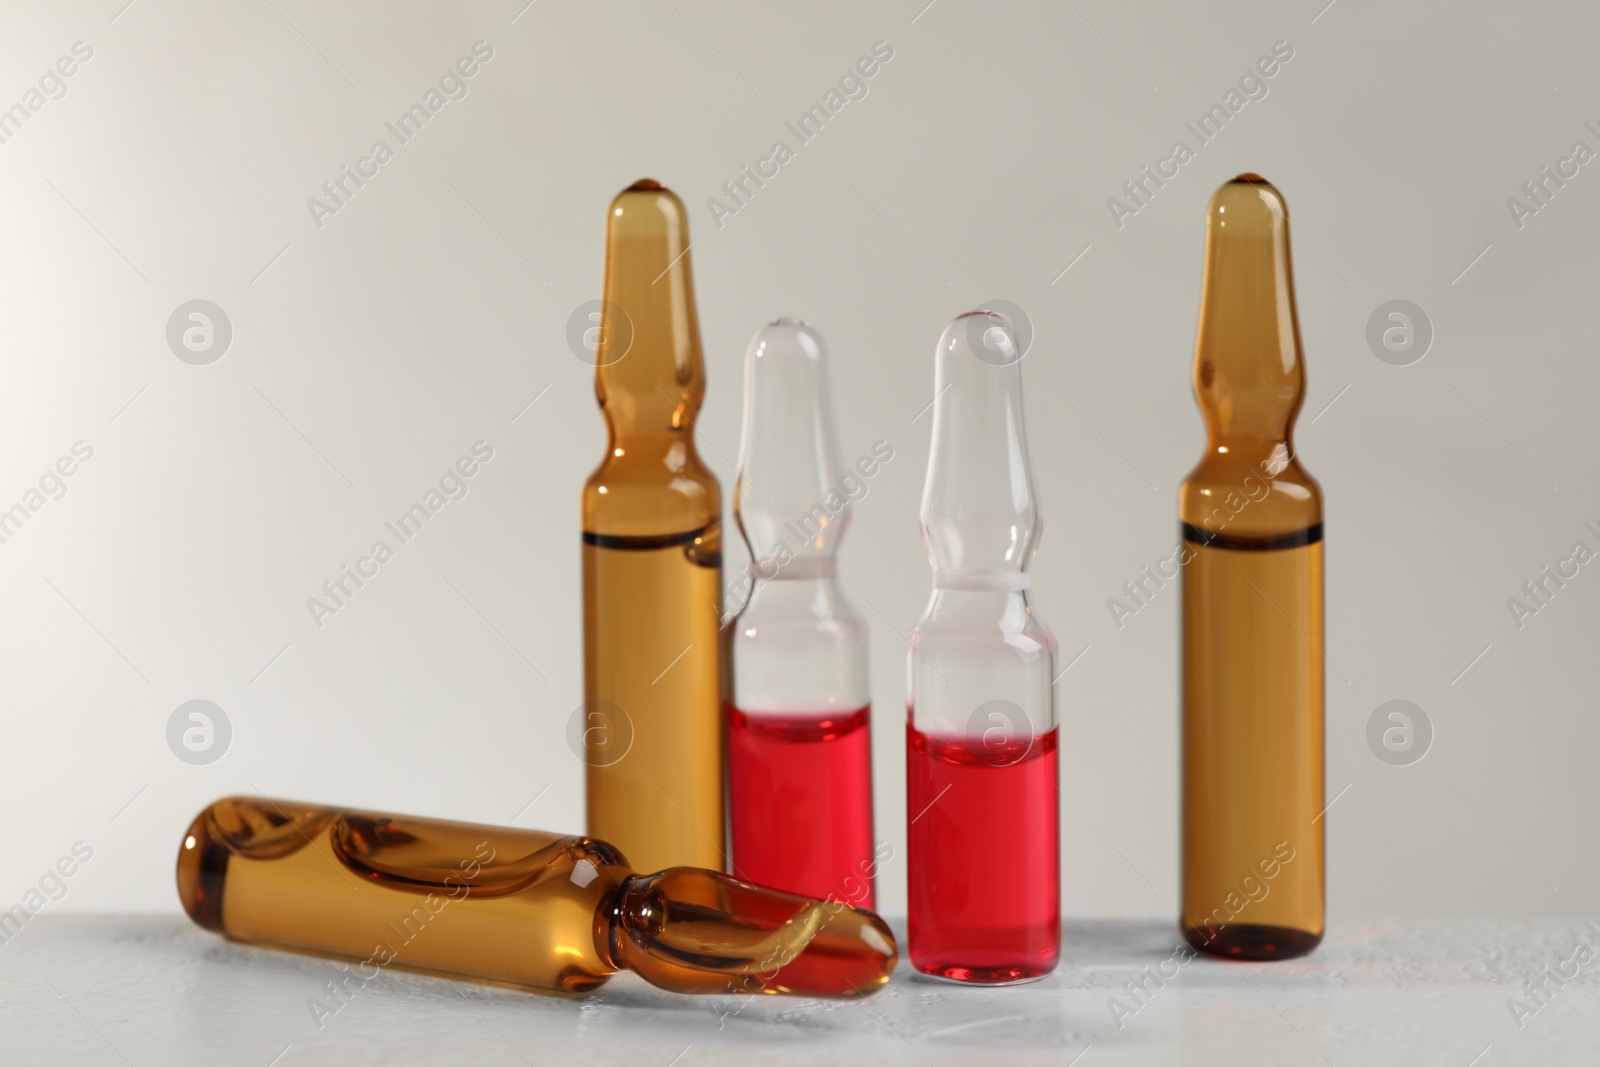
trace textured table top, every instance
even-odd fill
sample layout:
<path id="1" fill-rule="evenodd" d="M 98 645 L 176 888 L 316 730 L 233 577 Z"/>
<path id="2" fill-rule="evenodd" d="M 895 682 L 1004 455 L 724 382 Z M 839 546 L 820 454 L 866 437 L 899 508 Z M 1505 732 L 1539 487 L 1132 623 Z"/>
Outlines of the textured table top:
<path id="1" fill-rule="evenodd" d="M 244 1065 L 258 1067 L 327 1064 L 633 1064 L 686 1067 L 702 1064 L 963 1064 L 977 1062 L 1094 1066 L 1112 1063 L 1410 1065 L 1596 1064 L 1600 1059 L 1600 957 L 1600 925 L 1575 921 L 1455 921 L 1338 925 L 1311 958 L 1274 965 L 1195 961 L 1166 965 L 1177 945 L 1175 928 L 1165 922 L 1069 921 L 1063 966 L 1043 982 L 1003 989 L 971 989 L 913 979 L 904 964 L 888 987 L 866 1001 L 677 997 L 623 974 L 587 997 L 550 997 L 388 970 L 320 1024 L 308 1005 L 340 971 L 335 962 L 227 943 L 175 916 L 43 915 L 0 947 L 0 1064 Z M 1146 969 L 1178 975 L 1133 997 L 1125 986 Z M 1543 1004 L 1531 998 L 1523 983 L 1543 979 Z"/>

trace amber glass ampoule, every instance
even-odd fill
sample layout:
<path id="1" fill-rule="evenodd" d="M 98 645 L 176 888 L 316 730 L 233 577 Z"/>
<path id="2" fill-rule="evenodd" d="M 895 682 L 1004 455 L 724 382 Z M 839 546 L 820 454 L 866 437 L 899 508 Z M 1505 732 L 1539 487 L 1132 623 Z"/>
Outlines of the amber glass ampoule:
<path id="1" fill-rule="evenodd" d="M 886 982 L 898 956 L 893 934 L 877 915 L 836 902 L 823 902 L 742 883 L 720 873 L 686 867 L 636 875 L 616 847 L 591 838 L 344 809 L 257 797 L 229 797 L 216 802 L 195 817 L 180 848 L 176 875 L 181 904 L 198 925 L 236 940 L 337 957 L 354 963 L 335 984 L 349 996 L 389 965 L 561 993 L 591 991 L 619 970 L 630 969 L 661 989 L 697 993 L 781 993 L 849 997 L 870 993 Z"/>
<path id="2" fill-rule="evenodd" d="M 1193 385 L 1208 431 L 1207 451 L 1180 488 L 1183 576 L 1183 931 L 1192 946 L 1209 954 L 1244 959 L 1284 959 L 1309 953 L 1321 940 L 1324 928 L 1324 709 L 1322 496 L 1319 485 L 1298 463 L 1291 432 L 1305 393 L 1305 372 L 1296 313 L 1286 204 L 1275 187 L 1248 173 L 1220 187 L 1209 205 L 1204 278 Z"/>
<path id="3" fill-rule="evenodd" d="M 705 383 L 691 272 L 686 210 L 678 197 L 655 181 L 641 180 L 614 198 L 608 215 L 604 322 L 596 355 L 596 391 L 609 431 L 607 453 L 585 486 L 582 499 L 587 781 L 587 833 L 615 844 L 647 870 L 683 865 L 720 869 L 725 866 L 720 642 L 721 580 L 719 484 L 695 451 L 694 418 L 703 400 Z"/>

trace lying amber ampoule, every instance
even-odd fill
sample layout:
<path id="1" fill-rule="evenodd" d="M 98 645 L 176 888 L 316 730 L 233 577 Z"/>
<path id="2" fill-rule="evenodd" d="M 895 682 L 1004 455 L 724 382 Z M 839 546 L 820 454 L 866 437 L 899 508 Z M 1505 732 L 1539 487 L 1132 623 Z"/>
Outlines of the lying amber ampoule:
<path id="1" fill-rule="evenodd" d="M 351 810 L 255 797 L 227 797 L 198 814 L 182 842 L 176 870 L 182 906 L 197 924 L 232 939 L 361 961 L 353 973 L 368 981 L 387 965 L 560 992 L 589 992 L 623 968 L 666 990 L 701 993 L 779 993 L 847 997 L 867 994 L 885 984 L 898 956 L 892 932 L 873 912 L 756 887 L 714 872 L 684 867 L 637 875 L 614 846 L 590 838 Z"/>
<path id="2" fill-rule="evenodd" d="M 1183 549 L 1183 931 L 1193 947 L 1212 954 L 1243 959 L 1282 959 L 1306 954 L 1320 942 L 1324 929 L 1324 707 L 1322 498 L 1320 488 L 1295 457 L 1290 431 L 1304 399 L 1305 375 L 1295 304 L 1286 204 L 1277 189 L 1249 173 L 1220 187 L 1209 206 L 1204 279 L 1193 386 L 1209 431 L 1206 453 L 1179 489 Z"/>
<path id="3" fill-rule="evenodd" d="M 694 422 L 705 388 L 684 206 L 673 193 L 654 181 L 641 180 L 613 199 L 608 216 L 604 298 L 596 365 L 596 390 L 609 432 L 606 455 L 586 484 L 582 496 L 587 833 L 615 844 L 647 870 L 682 865 L 721 869 L 725 866 L 720 631 L 721 627 L 720 485 L 695 452 Z"/>

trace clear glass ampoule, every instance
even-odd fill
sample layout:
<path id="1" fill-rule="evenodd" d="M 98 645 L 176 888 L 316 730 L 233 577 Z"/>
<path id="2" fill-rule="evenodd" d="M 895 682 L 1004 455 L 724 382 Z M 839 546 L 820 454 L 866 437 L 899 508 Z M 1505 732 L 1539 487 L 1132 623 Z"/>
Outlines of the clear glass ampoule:
<path id="1" fill-rule="evenodd" d="M 698 993 L 781 993 L 849 997 L 870 993 L 886 982 L 897 957 L 889 927 L 869 911 L 752 886 L 711 871 L 684 867 L 637 875 L 614 846 L 591 838 L 344 809 L 257 797 L 229 797 L 216 802 L 197 815 L 180 846 L 176 876 L 182 906 L 197 924 L 234 940 L 349 959 L 330 996 L 342 1003 L 390 966 L 558 992 L 587 992 L 624 968 L 667 990 Z"/>
<path id="2" fill-rule="evenodd" d="M 1179 507 L 1183 540 L 1183 931 L 1195 949 L 1241 959 L 1282 959 L 1306 954 L 1320 942 L 1324 929 L 1324 714 L 1322 490 L 1295 456 L 1291 430 L 1305 396 L 1305 371 L 1296 313 L 1286 202 L 1275 187 L 1248 173 L 1220 187 L 1209 205 L 1204 282 L 1194 368 L 1194 391 L 1208 429 L 1207 451 L 1180 488 Z"/>
<path id="3" fill-rule="evenodd" d="M 1029 606 L 1027 569 L 1041 533 L 1023 419 L 1020 355 L 1009 323 L 997 314 L 977 312 L 955 319 L 937 345 L 932 447 L 921 511 L 922 537 L 935 574 L 933 596 L 908 641 L 907 803 L 909 878 L 908 958 L 924 974 L 965 982 L 997 984 L 1031 980 L 1054 970 L 1060 952 L 1057 717 L 1053 693 L 1055 638 Z"/>
<path id="4" fill-rule="evenodd" d="M 750 554 L 749 596 L 729 628 L 730 683 L 728 717 L 728 749 L 732 868 L 741 878 L 806 895 L 873 907 L 875 874 L 866 622 L 838 589 L 836 553 L 849 524 L 851 502 L 865 493 L 868 471 L 840 465 L 832 418 L 824 347 L 820 335 L 799 320 L 779 319 L 757 333 L 747 351 L 744 419 L 735 511 Z"/>
<path id="5" fill-rule="evenodd" d="M 705 380 L 693 291 L 686 212 L 679 198 L 658 183 L 643 179 L 614 198 L 608 215 L 604 323 L 596 355 L 596 390 L 609 432 L 607 452 L 585 486 L 582 497 L 587 831 L 620 847 L 646 870 L 684 864 L 721 870 L 725 861 L 720 628 L 721 620 L 720 487 L 695 450 L 695 418 L 704 396 Z"/>

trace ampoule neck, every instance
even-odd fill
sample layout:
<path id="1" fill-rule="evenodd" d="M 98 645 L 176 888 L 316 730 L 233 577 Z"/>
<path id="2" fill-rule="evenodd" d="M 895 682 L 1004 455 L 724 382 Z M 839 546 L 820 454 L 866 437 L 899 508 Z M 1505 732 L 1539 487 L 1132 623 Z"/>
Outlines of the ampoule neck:
<path id="1" fill-rule="evenodd" d="M 697 464 L 698 457 L 693 430 L 687 426 L 681 430 L 670 429 L 664 432 L 636 427 L 621 432 L 613 426 L 604 460 L 613 466 L 637 466 L 662 467 L 673 473 L 682 472 Z"/>
<path id="2" fill-rule="evenodd" d="M 918 625 L 919 629 L 953 625 L 965 630 L 973 627 L 1005 633 L 1019 632 L 1030 627 L 1033 611 L 1030 599 L 1031 587 L 1015 588 L 942 588 L 941 575 L 936 571 L 934 589 Z"/>
<path id="3" fill-rule="evenodd" d="M 1258 176 L 1245 173 L 1218 188 L 1208 208 L 1204 279 L 1194 367 L 1194 392 L 1208 428 L 1212 449 L 1220 445 L 1249 450 L 1265 441 L 1268 454 L 1278 444 L 1287 443 L 1304 397 L 1305 373 L 1295 305 L 1288 208 L 1280 192 Z"/>
<path id="4" fill-rule="evenodd" d="M 850 997 L 868 994 L 886 983 L 899 955 L 890 928 L 874 913 L 839 903 L 816 900 L 746 883 L 716 872 L 679 866 L 653 874 L 629 876 L 596 911 L 596 944 L 614 967 L 633 971 L 655 986 L 679 992 L 774 993 Z"/>
<path id="5" fill-rule="evenodd" d="M 1203 462 L 1224 466 L 1252 465 L 1260 467 L 1263 474 L 1274 477 L 1285 468 L 1294 455 L 1294 445 L 1290 434 L 1249 435 L 1233 434 L 1221 436 L 1209 431 Z"/>
<path id="6" fill-rule="evenodd" d="M 796 580 L 829 574 L 851 517 L 851 504 L 867 491 L 863 475 L 840 464 L 830 397 L 827 350 L 819 333 L 798 318 L 777 318 L 755 334 L 746 351 L 744 410 L 734 508 L 752 559 L 766 568 L 776 566 Z"/>
<path id="7" fill-rule="evenodd" d="M 779 577 L 763 577 L 757 565 L 752 565 L 748 574 L 749 590 L 740 614 L 746 616 L 754 612 L 765 614 L 779 613 L 787 615 L 806 614 L 821 619 L 851 612 L 841 588 L 834 562 L 831 558 L 818 558 L 815 563 L 825 569 L 825 573 L 813 573 L 809 566 L 805 575 L 786 575 Z"/>
<path id="8" fill-rule="evenodd" d="M 646 446 L 692 435 L 694 419 L 704 398 L 705 378 L 694 293 L 686 208 L 676 195 L 658 182 L 644 178 L 616 196 L 608 212 L 605 276 L 596 353 L 596 392 L 615 441 Z"/>
<path id="9" fill-rule="evenodd" d="M 1299 462 L 1292 432 L 1305 395 L 1305 364 L 1297 322 L 1288 210 L 1281 192 L 1255 174 L 1244 174 L 1218 188 L 1208 207 L 1205 269 L 1194 366 L 1194 393 L 1208 430 L 1206 451 L 1179 489 L 1181 521 L 1208 536 L 1267 538 L 1314 527 L 1321 522 L 1321 488 Z"/>
<path id="10" fill-rule="evenodd" d="M 937 573 L 972 575 L 984 581 L 1022 582 L 1043 526 L 1037 506 L 1026 435 L 1021 370 L 1022 356 L 1010 324 L 1003 316 L 982 311 L 960 316 L 944 330 L 936 350 L 932 447 L 920 514 L 924 543 L 930 561 Z"/>

